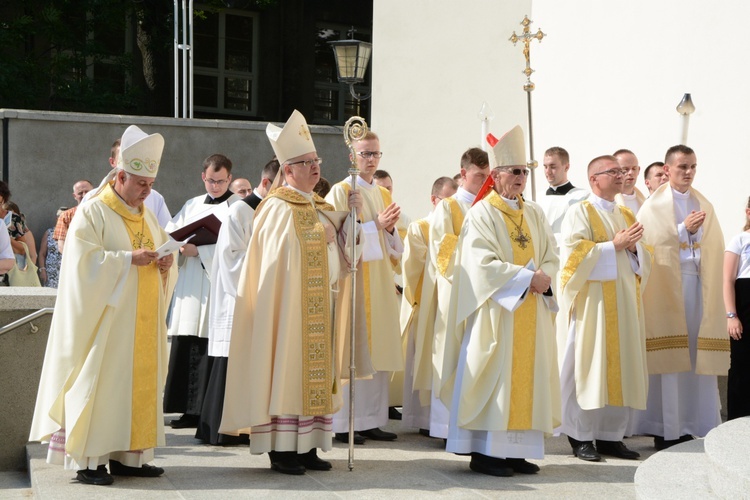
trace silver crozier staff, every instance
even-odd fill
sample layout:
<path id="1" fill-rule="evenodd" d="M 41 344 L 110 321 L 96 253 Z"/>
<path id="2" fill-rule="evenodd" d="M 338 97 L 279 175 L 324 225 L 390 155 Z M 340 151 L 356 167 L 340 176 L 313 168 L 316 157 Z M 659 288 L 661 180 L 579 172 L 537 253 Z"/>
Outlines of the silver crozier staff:
<path id="1" fill-rule="evenodd" d="M 354 384 L 356 372 L 355 359 L 356 303 L 356 280 L 357 266 L 355 250 L 357 245 L 352 245 L 349 261 L 349 272 L 351 276 L 351 293 L 350 342 L 349 411 L 349 443 L 348 465 L 349 471 L 353 470 L 354 464 L 354 409 L 355 393 Z M 356 152 L 352 143 L 363 139 L 368 131 L 368 127 L 364 119 L 353 115 L 345 124 L 343 132 L 345 141 L 350 153 L 351 163 L 348 173 L 351 177 L 351 190 L 357 190 L 357 178 L 360 172 L 357 167 Z M 357 220 L 358 216 L 356 207 L 351 207 L 351 226 L 349 234 L 357 235 Z"/>

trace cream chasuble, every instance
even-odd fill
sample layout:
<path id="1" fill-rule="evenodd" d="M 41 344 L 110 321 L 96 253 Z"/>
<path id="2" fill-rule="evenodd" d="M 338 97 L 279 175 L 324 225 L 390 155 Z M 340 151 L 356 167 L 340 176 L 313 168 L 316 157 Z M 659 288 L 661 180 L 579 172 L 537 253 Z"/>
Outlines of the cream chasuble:
<path id="1" fill-rule="evenodd" d="M 411 345 L 413 352 L 411 378 L 407 383 L 414 391 L 419 391 L 420 406 L 429 406 L 432 386 L 432 346 L 436 301 L 435 271 L 429 258 L 429 218 L 416 221 L 409 225 L 405 241 L 405 249 L 402 262 L 404 286 L 401 310 L 401 326 L 405 346 Z M 405 399 L 409 397 L 405 393 Z"/>
<path id="2" fill-rule="evenodd" d="M 361 268 L 357 275 L 357 281 L 362 283 L 364 291 L 365 314 L 372 364 L 376 371 L 403 371 L 403 356 L 399 320 L 399 304 L 394 289 L 394 271 L 400 267 L 403 244 L 396 230 L 393 235 L 386 235 L 385 230 L 377 230 L 373 221 L 391 202 L 390 194 L 386 189 L 374 184 L 368 184 L 359 176 L 358 181 L 358 189 L 363 199 L 363 206 L 360 218 L 365 241 L 365 246 Z M 339 211 L 348 211 L 348 195 L 351 189 L 350 183 L 345 180 L 334 185 L 325 200 Z M 337 310 L 337 320 L 348 326 L 350 306 L 347 302 L 339 313 Z M 348 274 L 342 277 L 341 293 L 347 295 L 350 288 L 350 278 Z"/>
<path id="3" fill-rule="evenodd" d="M 434 209 L 430 226 L 430 250 L 428 255 L 433 267 L 436 271 L 436 302 L 435 311 L 432 359 L 434 375 L 438 386 L 443 362 L 442 358 L 446 336 L 448 311 L 450 303 L 457 243 L 465 216 L 475 199 L 475 195 L 460 187 L 454 195 L 441 201 Z"/>
<path id="4" fill-rule="evenodd" d="M 451 405 L 451 417 L 461 429 L 484 431 L 534 430 L 549 433 L 558 424 L 560 415 L 559 378 L 556 362 L 553 315 L 544 296 L 525 291 L 533 274 L 529 262 L 550 276 L 554 275 L 558 262 L 553 236 L 540 207 L 532 202 L 518 201 L 520 209 L 514 210 L 493 191 L 467 213 L 457 246 L 450 306 L 448 313 L 449 328 L 446 336 L 441 377 L 440 399 L 447 405 Z M 500 305 L 497 295 L 520 284 L 522 289 L 516 297 L 521 301 L 514 312 Z M 459 386 L 454 387 L 457 373 L 461 374 Z M 462 349 L 465 335 L 469 340 Z"/>
<path id="5" fill-rule="evenodd" d="M 319 212 L 333 209 L 317 196 L 311 197 L 315 204 L 294 189 L 283 187 L 272 192 L 257 208 L 253 231 L 238 285 L 228 362 L 225 398 L 220 432 L 226 434 L 248 433 L 250 427 L 266 425 L 275 417 L 288 415 L 313 417 L 333 414 L 342 404 L 339 378 L 341 361 L 336 354 L 336 344 L 344 332 L 335 332 L 331 322 L 332 287 L 338 280 L 346 261 L 340 253 L 341 241 L 326 243 L 325 216 Z"/>
<path id="6" fill-rule="evenodd" d="M 698 234 L 691 237 L 684 228 L 683 220 L 675 220 L 675 205 L 673 191 L 668 183 L 659 187 L 643 205 L 636 218 L 644 225 L 643 242 L 654 248 L 654 262 L 651 279 L 644 291 L 645 316 L 647 336 L 646 344 L 650 374 L 683 372 L 692 370 L 701 375 L 726 375 L 729 365 L 729 345 L 722 294 L 722 275 L 724 248 L 723 234 L 711 203 L 695 189 L 689 189 L 689 195 L 706 214 L 706 218 Z M 682 292 L 681 251 L 699 255 L 699 273 L 702 292 L 702 316 L 698 335 L 696 364 L 692 366 L 688 345 L 688 330 Z"/>
<path id="7" fill-rule="evenodd" d="M 584 201 L 571 207 L 563 222 L 562 231 L 564 237 L 561 253 L 563 265 L 560 272 L 560 318 L 567 318 L 557 324 L 559 363 L 562 367 L 571 328 L 571 317 L 575 317 L 574 377 L 577 402 L 584 411 L 611 406 L 645 409 L 648 386 L 648 376 L 645 357 L 645 326 L 641 294 L 651 267 L 651 253 L 645 245 L 637 243 L 637 265 L 631 262 L 636 258 L 625 251 L 615 252 L 611 242 L 617 232 L 630 226 L 636 221 L 629 209 L 591 195 L 590 201 Z"/>
<path id="8" fill-rule="evenodd" d="M 50 332 L 30 436 L 31 441 L 47 441 L 53 433 L 65 428 L 65 453 L 84 468 L 91 460 L 121 451 L 149 449 L 164 444 L 162 405 L 162 389 L 166 375 L 167 357 L 165 320 L 169 297 L 176 278 L 176 265 L 166 273 L 159 273 L 157 265 L 131 266 L 131 251 L 141 248 L 157 248 L 169 239 L 151 212 L 143 207 L 135 215 L 114 192 L 110 185 L 106 185 L 98 197 L 80 206 L 70 226 L 61 269 L 60 289 Z"/>

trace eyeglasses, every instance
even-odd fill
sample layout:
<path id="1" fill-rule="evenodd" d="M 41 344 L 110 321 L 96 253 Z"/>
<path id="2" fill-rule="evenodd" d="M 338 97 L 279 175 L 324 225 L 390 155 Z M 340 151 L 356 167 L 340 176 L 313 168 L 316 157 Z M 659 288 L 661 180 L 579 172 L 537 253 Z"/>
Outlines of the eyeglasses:
<path id="1" fill-rule="evenodd" d="M 383 152 L 379 151 L 361 151 L 363 152 L 358 152 L 357 155 L 358 155 L 365 159 L 380 158 L 383 156 Z"/>
<path id="2" fill-rule="evenodd" d="M 595 176 L 605 174 L 612 177 L 623 176 L 627 173 L 626 169 L 620 168 L 615 168 L 607 170 L 600 172 L 598 172 L 592 175 Z"/>
<path id="3" fill-rule="evenodd" d="M 229 179 L 217 180 L 211 179 L 206 177 L 205 182 L 212 186 L 221 186 L 229 181 L 227 180 Z"/>
<path id="4" fill-rule="evenodd" d="M 519 176 L 522 175 L 526 176 L 530 173 L 529 169 L 513 168 L 515 169 L 504 168 L 500 170 L 502 170 L 511 174 L 515 176 Z"/>
<path id="5" fill-rule="evenodd" d="M 321 165 L 323 161 L 323 159 L 318 157 L 310 160 L 304 160 L 293 162 L 287 162 L 286 164 L 291 166 L 292 165 L 301 164 L 308 168 L 309 168 L 313 165 Z"/>

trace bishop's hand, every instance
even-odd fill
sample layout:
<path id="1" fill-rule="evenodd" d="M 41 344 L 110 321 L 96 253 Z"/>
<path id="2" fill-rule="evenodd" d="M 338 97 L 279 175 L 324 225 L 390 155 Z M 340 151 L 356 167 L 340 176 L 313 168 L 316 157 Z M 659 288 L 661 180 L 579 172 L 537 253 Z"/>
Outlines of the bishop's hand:
<path id="1" fill-rule="evenodd" d="M 546 292 L 550 287 L 551 283 L 551 277 L 547 275 L 540 269 L 535 271 L 530 284 L 529 289 L 533 293 L 542 294 Z"/>

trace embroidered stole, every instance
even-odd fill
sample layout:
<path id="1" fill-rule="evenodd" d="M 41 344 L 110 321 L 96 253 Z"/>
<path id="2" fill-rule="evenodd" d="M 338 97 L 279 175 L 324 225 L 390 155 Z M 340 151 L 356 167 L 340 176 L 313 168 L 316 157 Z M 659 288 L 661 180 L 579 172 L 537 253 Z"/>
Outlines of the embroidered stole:
<path id="1" fill-rule="evenodd" d="M 442 276 L 445 276 L 449 265 L 454 257 L 457 243 L 464 219 L 464 215 L 458 202 L 453 197 L 445 198 L 450 210 L 452 224 L 453 234 L 445 234 L 436 258 L 438 270 Z"/>
<path id="2" fill-rule="evenodd" d="M 417 223 L 424 242 L 428 249 L 428 253 L 427 257 L 429 260 L 429 223 L 426 219 L 421 219 L 417 221 Z M 419 278 L 414 294 L 414 299 L 415 305 L 419 305 L 421 298 L 421 292 L 423 287 L 424 275 L 425 271 L 423 266 L 423 270 Z"/>
<path id="3" fill-rule="evenodd" d="M 157 443 L 157 391 L 162 390 L 158 386 L 158 328 L 154 318 L 158 318 L 159 306 L 159 290 L 161 279 L 156 263 L 145 266 L 136 266 L 138 279 L 133 357 L 131 428 L 130 450 L 153 449 Z M 104 203 L 121 217 L 127 229 L 131 241 L 132 251 L 144 248 L 155 250 L 154 240 L 149 227 L 144 218 L 144 209 L 142 205 L 138 214 L 131 213 L 114 191 L 111 185 L 106 185 L 99 197 Z"/>
<path id="4" fill-rule="evenodd" d="M 370 264 L 367 262 L 362 262 L 362 274 L 364 294 L 365 311 L 367 331 L 368 345 L 369 352 L 372 353 L 372 314 L 371 299 L 370 276 Z M 385 209 L 393 202 L 389 191 L 381 186 L 376 186 L 380 191 Z M 351 184 L 343 180 L 340 184 L 342 185 L 347 197 L 351 190 Z M 363 222 L 360 214 L 359 221 Z M 390 262 L 395 265 L 393 258 Z"/>
<path id="5" fill-rule="evenodd" d="M 534 389 L 534 374 L 536 350 L 537 297 L 528 290 L 526 298 L 513 314 L 513 348 L 511 378 L 510 407 L 507 430 L 527 430 L 532 428 Z M 519 196 L 519 210 L 512 209 L 494 190 L 483 199 L 501 212 L 509 234 L 519 225 L 525 234 L 531 234 L 526 219 L 522 217 L 524 213 L 524 203 Z M 523 249 L 518 241 L 508 238 L 512 249 L 513 264 L 523 267 L 535 256 L 533 240 L 529 240 Z"/>
<path id="6" fill-rule="evenodd" d="M 319 219 L 317 210 L 332 211 L 334 207 L 326 203 L 322 198 L 314 196 L 315 206 L 306 198 L 291 188 L 280 187 L 268 197 L 276 197 L 286 201 L 292 212 L 296 235 L 300 246 L 302 279 L 301 286 L 301 314 L 302 372 L 303 404 L 302 415 L 313 416 L 327 415 L 333 413 L 332 400 L 331 396 L 334 391 L 332 325 L 331 321 L 330 292 L 326 233 L 323 225 Z"/>
<path id="7" fill-rule="evenodd" d="M 620 352 L 619 324 L 617 302 L 616 280 L 601 282 L 604 310 L 605 336 L 607 369 L 606 373 L 607 395 L 607 404 L 611 406 L 623 406 L 621 361 Z M 589 201 L 583 201 L 582 204 L 586 210 L 592 233 L 593 241 L 587 240 L 580 240 L 569 258 L 561 275 L 561 287 L 565 286 L 579 265 L 588 253 L 596 244 L 611 241 L 607 234 L 604 223 L 596 209 Z M 628 227 L 636 222 L 631 210 L 623 206 L 618 206 Z M 640 304 L 640 276 L 635 275 L 636 285 L 636 299 L 638 304 L 638 314 L 641 315 Z"/>

